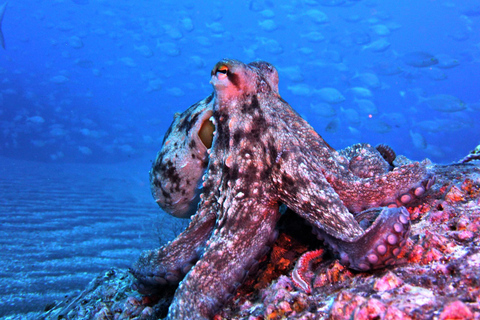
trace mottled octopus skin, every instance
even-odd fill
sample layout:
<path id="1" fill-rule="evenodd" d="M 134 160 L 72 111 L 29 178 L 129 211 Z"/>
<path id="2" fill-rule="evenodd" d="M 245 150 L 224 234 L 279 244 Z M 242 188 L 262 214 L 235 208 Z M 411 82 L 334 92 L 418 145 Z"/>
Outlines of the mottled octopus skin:
<path id="1" fill-rule="evenodd" d="M 158 154 L 150 172 L 151 189 L 154 198 L 163 210 L 177 217 L 188 217 L 196 212 L 201 189 L 200 180 L 208 164 L 207 147 L 199 135 L 203 125 L 208 123 L 210 118 L 213 114 L 213 94 L 198 102 L 181 114 L 176 114 L 172 124 L 166 133 L 162 144 L 162 148 Z"/>
<path id="2" fill-rule="evenodd" d="M 369 208 L 408 203 L 412 197 L 421 195 L 431 182 L 431 177 L 424 165 L 414 163 L 389 170 L 388 165 L 377 167 L 383 157 L 376 151 L 361 151 L 371 146 L 361 145 L 342 154 L 333 150 L 278 94 L 276 70 L 267 62 L 258 62 L 247 65 L 235 60 L 222 60 L 213 68 L 211 82 L 214 88 L 213 105 L 213 119 L 215 130 L 212 147 L 208 151 L 208 161 L 198 208 L 187 229 L 173 241 L 160 249 L 145 253 L 134 266 L 133 274 L 138 278 L 138 290 L 144 294 L 158 290 L 164 284 L 178 282 L 186 272 L 176 292 L 168 315 L 169 319 L 210 319 L 241 283 L 250 269 L 268 250 L 275 237 L 275 225 L 280 216 L 278 204 L 283 203 L 310 223 L 319 235 L 340 252 L 343 261 L 353 268 L 364 270 L 383 266 L 392 262 L 408 234 L 410 224 L 404 208 L 375 208 L 378 218 L 365 232 L 351 214 Z M 365 177 L 361 169 L 350 169 L 350 163 L 364 161 L 376 170 L 374 175 Z"/>

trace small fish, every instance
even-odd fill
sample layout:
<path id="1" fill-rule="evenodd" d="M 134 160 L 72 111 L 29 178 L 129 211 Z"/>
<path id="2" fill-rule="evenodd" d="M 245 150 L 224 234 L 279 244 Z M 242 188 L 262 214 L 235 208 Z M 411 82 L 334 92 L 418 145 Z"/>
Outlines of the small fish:
<path id="1" fill-rule="evenodd" d="M 210 24 L 207 23 L 206 25 L 208 29 L 210 29 L 211 32 L 215 34 L 221 34 L 225 32 L 225 28 L 224 27 L 221 23 L 217 22 L 214 22 Z"/>
<path id="2" fill-rule="evenodd" d="M 78 149 L 82 154 L 86 155 L 90 155 L 92 154 L 92 150 L 88 147 L 84 146 L 79 146 Z"/>
<path id="3" fill-rule="evenodd" d="M 326 14 L 323 12 L 318 10 L 312 9 L 313 10 L 308 10 L 306 13 L 306 15 L 310 17 L 313 21 L 314 22 L 318 24 L 323 24 L 327 22 L 328 22 L 328 18 Z"/>
<path id="4" fill-rule="evenodd" d="M 440 69 L 436 68 L 429 68 L 425 70 L 428 77 L 433 80 L 438 81 L 446 80 L 448 77 L 446 73 Z"/>
<path id="5" fill-rule="evenodd" d="M 371 36 L 367 32 L 360 30 L 356 30 L 350 34 L 350 37 L 356 45 L 366 45 L 371 42 Z"/>
<path id="6" fill-rule="evenodd" d="M 414 146 L 418 149 L 420 149 L 422 150 L 427 148 L 427 143 L 425 138 L 420 133 L 416 133 L 411 130 L 410 129 L 409 133 Z"/>
<path id="7" fill-rule="evenodd" d="M 303 82 L 304 80 L 304 75 L 301 69 L 297 66 L 292 67 L 278 68 L 278 70 L 281 76 L 286 75 L 286 77 L 290 80 L 294 82 Z"/>
<path id="8" fill-rule="evenodd" d="M 374 52 L 383 52 L 387 50 L 391 45 L 391 43 L 384 39 L 380 39 L 368 44 L 363 46 L 362 49 L 363 50 L 370 50 Z"/>
<path id="9" fill-rule="evenodd" d="M 327 103 L 321 102 L 320 103 L 310 104 L 310 109 L 317 115 L 323 118 L 332 117 L 336 115 L 336 109 L 331 105 Z"/>
<path id="10" fill-rule="evenodd" d="M 189 32 L 193 31 L 194 29 L 193 21 L 189 18 L 188 17 L 181 19 L 180 22 L 181 27 L 186 31 Z"/>
<path id="11" fill-rule="evenodd" d="M 278 27 L 274 21 L 270 19 L 265 20 L 261 21 L 258 23 L 261 28 L 266 31 L 273 31 L 277 29 Z"/>
<path id="12" fill-rule="evenodd" d="M 372 132 L 383 134 L 390 132 L 392 128 L 392 126 L 386 122 L 380 119 L 370 118 L 364 124 L 367 130 L 371 131 Z"/>
<path id="13" fill-rule="evenodd" d="M 305 97 L 311 96 L 311 95 L 313 91 L 308 85 L 302 83 L 300 84 L 299 84 L 291 86 L 287 86 L 287 89 L 293 93 L 294 95 L 301 96 L 307 96 Z"/>
<path id="14" fill-rule="evenodd" d="M 356 105 L 358 110 L 363 114 L 374 115 L 378 114 L 378 109 L 376 105 L 371 100 L 363 99 L 355 99 L 354 102 Z"/>
<path id="15" fill-rule="evenodd" d="M 280 43 L 277 41 L 273 39 L 263 38 L 265 37 L 260 37 L 256 39 L 260 42 L 260 43 L 264 50 L 265 50 L 269 53 L 276 54 L 280 54 L 284 52 L 284 50 Z"/>
<path id="16" fill-rule="evenodd" d="M 266 9 L 260 12 L 260 13 L 263 17 L 268 18 L 273 18 L 275 15 L 274 11 L 273 11 L 269 9 Z"/>
<path id="17" fill-rule="evenodd" d="M 419 103 L 425 103 L 431 108 L 438 111 L 452 113 L 461 111 L 466 109 L 467 107 L 466 103 L 460 99 L 454 96 L 446 94 L 440 94 L 432 96 L 425 98 L 419 96 Z"/>
<path id="18" fill-rule="evenodd" d="M 438 59 L 434 56 L 428 53 L 424 52 L 412 52 L 404 55 L 403 58 L 404 63 L 410 66 L 418 68 L 423 68 L 431 66 L 439 63 Z"/>
<path id="19" fill-rule="evenodd" d="M 355 86 L 366 86 L 370 88 L 377 89 L 381 87 L 381 83 L 377 75 L 376 75 L 372 73 L 356 73 L 355 76 L 350 79 L 350 83 Z"/>
<path id="20" fill-rule="evenodd" d="M 442 54 L 438 54 L 440 55 L 436 55 L 436 57 L 439 61 L 439 65 L 438 63 L 437 67 L 443 69 L 448 69 L 456 67 L 460 64 L 459 60 L 456 59 L 449 56 L 450 55 Z"/>
<path id="21" fill-rule="evenodd" d="M 306 39 L 311 42 L 319 42 L 324 40 L 325 38 L 322 33 L 315 31 L 313 31 L 305 34 L 301 34 L 301 37 Z"/>
<path id="22" fill-rule="evenodd" d="M 356 110 L 351 108 L 346 108 L 348 109 L 342 109 L 343 118 L 349 123 L 353 125 L 358 125 L 362 122 L 361 121 L 359 114 Z"/>
<path id="23" fill-rule="evenodd" d="M 426 120 L 418 122 L 415 125 L 416 128 L 422 130 L 422 131 L 433 132 L 433 133 L 442 131 L 443 129 L 443 122 L 440 120 L 434 119 L 436 120 Z"/>
<path id="24" fill-rule="evenodd" d="M 335 104 L 340 103 L 346 100 L 344 96 L 336 89 L 334 88 L 326 87 L 315 91 L 315 92 L 323 101 L 331 104 Z"/>
<path id="25" fill-rule="evenodd" d="M 134 49 L 138 52 L 143 56 L 147 58 L 152 57 L 154 54 L 153 50 L 149 47 L 145 45 L 140 45 L 142 46 L 134 46 Z"/>
<path id="26" fill-rule="evenodd" d="M 375 33 L 380 36 L 386 36 L 390 34 L 390 30 L 387 26 L 380 24 L 376 24 L 378 25 L 371 26 L 370 29 Z"/>
<path id="27" fill-rule="evenodd" d="M 78 49 L 82 48 L 84 45 L 82 39 L 77 36 L 71 36 L 67 41 L 68 45 L 69 45 L 73 48 Z"/>
<path id="28" fill-rule="evenodd" d="M 346 90 L 355 97 L 362 98 L 371 98 L 373 95 L 371 91 L 367 88 L 361 87 L 353 87 Z"/>
<path id="29" fill-rule="evenodd" d="M 340 120 L 337 118 L 334 119 L 328 123 L 325 129 L 326 132 L 333 133 L 337 132 L 340 126 Z"/>
<path id="30" fill-rule="evenodd" d="M 390 61 L 381 61 L 377 63 L 376 63 L 373 68 L 376 73 L 382 75 L 391 76 L 399 74 L 403 72 L 403 69 L 398 65 L 394 62 Z"/>
<path id="31" fill-rule="evenodd" d="M 45 122 L 44 118 L 40 116 L 34 116 L 30 117 L 26 119 L 27 121 L 28 122 L 37 124 L 41 124 Z"/>
<path id="32" fill-rule="evenodd" d="M 6 9 L 7 3 L 6 1 L 0 8 L 0 43 L 3 49 L 6 49 L 5 44 L 5 40 L 2 31 L 2 23 L 4 14 Z"/>

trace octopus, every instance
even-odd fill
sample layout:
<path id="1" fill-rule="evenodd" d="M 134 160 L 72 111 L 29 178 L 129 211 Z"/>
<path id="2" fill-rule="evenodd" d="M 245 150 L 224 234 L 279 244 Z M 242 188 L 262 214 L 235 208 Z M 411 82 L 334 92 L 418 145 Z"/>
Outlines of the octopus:
<path id="1" fill-rule="evenodd" d="M 424 162 L 410 162 L 394 167 L 393 162 L 394 154 L 391 149 L 382 145 L 375 148 L 367 144 L 357 144 L 340 151 L 335 150 L 279 95 L 277 70 L 270 63 L 258 61 L 247 64 L 234 60 L 225 59 L 216 64 L 210 74 L 214 92 L 182 113 L 176 115 L 150 172 L 152 192 L 158 204 L 166 211 L 177 217 L 190 217 L 190 224 L 176 239 L 158 249 L 144 252 L 131 270 L 137 280 L 135 287 L 141 294 L 153 294 L 168 285 L 179 284 L 168 312 L 167 319 L 210 319 L 230 299 L 246 277 L 257 265 L 259 260 L 267 254 L 277 235 L 275 227 L 281 215 L 280 206 L 286 206 L 309 223 L 317 236 L 325 241 L 339 256 L 342 263 L 353 269 L 365 271 L 384 267 L 395 263 L 397 255 L 404 246 L 410 230 L 409 214 L 404 206 L 425 193 L 433 183 L 434 178 Z M 360 223 L 363 217 L 373 217 L 373 221 L 366 225 Z"/>

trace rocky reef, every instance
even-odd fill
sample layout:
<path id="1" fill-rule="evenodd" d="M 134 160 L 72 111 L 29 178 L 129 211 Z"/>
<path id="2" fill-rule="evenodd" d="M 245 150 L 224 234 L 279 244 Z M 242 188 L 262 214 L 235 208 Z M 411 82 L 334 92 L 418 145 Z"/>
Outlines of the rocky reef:
<path id="1" fill-rule="evenodd" d="M 410 235 L 406 245 L 398 256 L 402 262 L 394 266 L 367 272 L 353 271 L 341 265 L 337 257 L 314 236 L 309 234 L 312 229 L 294 214 L 284 213 L 278 226 L 279 235 L 271 251 L 259 264 L 258 271 L 251 275 L 214 319 L 379 319 L 480 319 L 480 167 L 474 150 L 465 163 L 445 165 L 430 164 L 437 181 L 422 199 L 410 204 L 408 209 L 412 223 Z M 142 296 L 131 288 L 134 278 L 127 270 L 112 269 L 93 280 L 81 294 L 53 304 L 47 307 L 41 319 L 158 319 L 165 316 L 176 288 L 171 286 L 156 296 Z M 311 292 L 307 292 L 296 284 L 292 277 L 301 277 L 309 286 Z"/>

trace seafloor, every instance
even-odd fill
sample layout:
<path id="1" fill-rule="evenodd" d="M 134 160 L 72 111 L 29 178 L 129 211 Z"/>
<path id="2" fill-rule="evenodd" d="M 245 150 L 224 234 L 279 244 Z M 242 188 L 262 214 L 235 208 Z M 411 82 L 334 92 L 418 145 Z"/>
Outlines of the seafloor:
<path id="1" fill-rule="evenodd" d="M 153 200 L 149 189 L 148 174 L 151 164 L 150 159 L 136 159 L 129 162 L 102 164 L 65 164 L 28 161 L 0 157 L 0 319 L 39 319 L 38 312 L 43 311 L 45 307 L 70 295 L 75 295 L 85 288 L 93 278 L 113 266 L 126 269 L 136 260 L 142 250 L 150 249 L 159 245 L 159 237 L 171 238 L 174 234 L 165 234 L 162 230 L 172 230 L 166 227 L 183 221 L 160 213 L 158 206 Z"/>
<path id="2" fill-rule="evenodd" d="M 327 253 L 321 261 L 312 262 L 309 270 L 313 288 L 312 293 L 308 294 L 295 287 L 290 276 L 299 256 L 314 246 L 323 246 L 305 235 L 306 226 L 293 215 L 285 214 L 282 220 L 289 219 L 287 225 L 297 225 L 297 231 L 293 228 L 283 229 L 280 222 L 280 234 L 271 252 L 261 263 L 257 274 L 250 276 L 231 301 L 216 315 L 215 319 L 423 319 L 480 319 L 480 250 L 478 246 L 480 231 L 480 166 L 475 161 L 467 164 L 431 165 L 436 175 L 436 182 L 425 197 L 408 208 L 413 223 L 407 247 L 399 255 L 399 265 L 369 272 L 356 272 L 343 267 L 333 255 Z M 131 289 L 132 277 L 126 269 L 111 269 L 95 278 L 80 295 L 69 297 L 51 306 L 49 311 L 43 315 L 43 319 L 157 319 L 165 316 L 171 298 L 175 288 L 167 288 L 161 296 L 143 297 Z"/>

